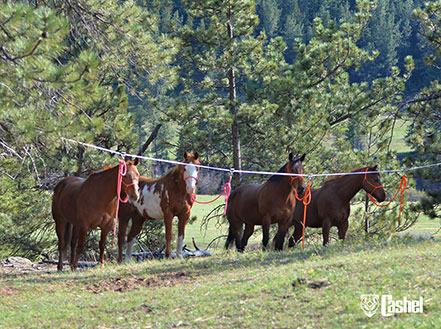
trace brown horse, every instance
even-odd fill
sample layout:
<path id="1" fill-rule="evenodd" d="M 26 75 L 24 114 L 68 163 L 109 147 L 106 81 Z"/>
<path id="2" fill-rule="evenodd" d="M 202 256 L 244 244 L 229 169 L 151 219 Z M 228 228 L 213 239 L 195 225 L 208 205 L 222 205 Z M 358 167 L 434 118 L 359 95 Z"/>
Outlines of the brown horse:
<path id="1" fill-rule="evenodd" d="M 122 179 L 122 183 L 125 187 L 125 192 L 133 203 L 139 198 L 138 186 L 139 174 L 135 163 L 128 161 L 112 167 L 93 173 L 86 179 L 78 177 L 66 177 L 57 184 L 54 191 L 52 203 L 52 215 L 55 221 L 57 234 L 59 242 L 58 247 L 59 253 L 58 270 L 62 272 L 63 264 L 63 257 L 66 253 L 68 243 L 71 239 L 71 253 L 70 266 L 73 271 L 77 268 L 79 257 L 84 248 L 87 232 L 91 229 L 101 227 L 101 237 L 99 245 L 100 251 L 100 263 L 104 266 L 104 250 L 107 236 L 112 227 L 118 200 L 117 195 L 118 181 Z M 121 167 L 127 169 L 125 174 L 120 172 Z"/>
<path id="2" fill-rule="evenodd" d="M 179 218 L 178 226 L 177 255 L 182 256 L 185 227 L 189 219 L 193 202 L 192 196 L 195 192 L 198 179 L 198 153 L 192 154 L 185 152 L 183 161 L 187 165 L 179 165 L 172 169 L 163 178 L 155 179 L 141 177 L 139 182 L 141 195 L 139 200 L 130 204 L 122 204 L 119 222 L 118 239 L 118 261 L 122 262 L 122 251 L 125 240 L 125 236 L 129 220 L 132 218 L 132 225 L 127 238 L 127 247 L 125 260 L 131 260 L 132 248 L 135 241 L 135 237 L 140 233 L 145 220 L 158 220 L 163 219 L 165 224 L 166 238 L 166 257 L 169 258 L 171 254 L 172 222 L 175 215 Z"/>
<path id="3" fill-rule="evenodd" d="M 317 189 L 311 189 L 311 203 L 307 206 L 306 219 L 306 227 L 322 228 L 323 240 L 323 245 L 327 244 L 329 240 L 329 234 L 331 226 L 337 226 L 339 239 L 344 239 L 348 228 L 348 218 L 350 214 L 350 200 L 362 189 L 372 195 L 380 202 L 385 201 L 386 195 L 381 182 L 379 173 L 377 173 L 377 166 L 373 167 L 366 167 L 358 169 L 352 172 L 363 172 L 366 174 L 355 174 L 343 175 L 332 178 L 325 182 L 321 188 Z M 292 218 L 292 223 L 295 227 L 295 231 L 289 241 L 289 247 L 293 247 L 302 236 L 304 211 L 304 206 L 300 201 L 294 210 Z"/>
<path id="4" fill-rule="evenodd" d="M 291 216 L 296 204 L 296 200 L 293 191 L 295 187 L 300 195 L 303 193 L 303 176 L 294 176 L 273 175 L 263 185 L 252 184 L 240 186 L 233 191 L 230 196 L 226 213 L 229 224 L 229 232 L 225 247 L 227 250 L 235 239 L 237 251 L 243 251 L 247 244 L 249 238 L 254 231 L 254 225 L 261 225 L 263 230 L 263 245 L 266 249 L 269 239 L 269 229 L 271 224 L 278 223 L 278 240 L 275 247 L 280 250 L 283 248 L 283 241 L 288 228 L 291 224 Z M 277 172 L 284 173 L 304 174 L 302 162 L 305 158 L 305 153 L 300 159 L 294 158 L 292 152 L 289 156 L 289 161 Z M 245 228 L 242 239 L 241 238 L 243 224 L 245 224 Z"/>

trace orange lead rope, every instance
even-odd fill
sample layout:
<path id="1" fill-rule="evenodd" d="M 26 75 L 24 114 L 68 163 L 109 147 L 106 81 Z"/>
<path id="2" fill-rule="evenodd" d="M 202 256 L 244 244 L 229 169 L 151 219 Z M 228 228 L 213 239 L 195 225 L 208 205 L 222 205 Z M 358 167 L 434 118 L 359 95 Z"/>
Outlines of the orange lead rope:
<path id="1" fill-rule="evenodd" d="M 307 206 L 310 204 L 312 196 L 311 193 L 310 184 L 311 184 L 310 180 L 308 180 L 307 185 L 303 198 L 299 198 L 297 192 L 295 188 L 294 190 L 296 199 L 303 202 L 304 206 L 303 226 L 302 233 L 302 250 L 304 250 L 304 237 L 306 222 L 306 216 Z"/>
<path id="2" fill-rule="evenodd" d="M 366 177 L 367 175 L 368 168 L 367 167 L 365 174 L 364 180 L 369 184 L 375 188 L 369 193 L 368 194 L 371 200 L 376 206 L 381 207 L 385 207 L 391 204 L 393 200 L 397 197 L 398 193 L 402 194 L 401 195 L 400 206 L 398 221 L 400 224 L 402 209 L 403 199 L 403 195 L 407 185 L 407 182 L 406 175 L 403 175 L 400 184 L 399 188 L 394 196 L 388 203 L 381 205 L 377 203 L 374 199 L 372 195 L 376 188 L 383 187 L 381 186 L 376 186 L 369 182 Z"/>

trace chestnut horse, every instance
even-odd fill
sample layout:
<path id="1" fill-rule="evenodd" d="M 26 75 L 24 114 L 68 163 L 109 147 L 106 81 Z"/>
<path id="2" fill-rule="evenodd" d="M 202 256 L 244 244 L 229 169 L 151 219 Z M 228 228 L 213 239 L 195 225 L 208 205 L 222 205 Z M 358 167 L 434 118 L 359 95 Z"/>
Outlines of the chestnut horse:
<path id="1" fill-rule="evenodd" d="M 189 219 L 193 202 L 192 197 L 196 190 L 196 185 L 198 181 L 198 153 L 192 154 L 185 152 L 183 162 L 187 165 L 179 165 L 169 171 L 164 177 L 157 179 L 146 178 L 141 176 L 139 182 L 141 195 L 139 200 L 130 204 L 122 204 L 119 221 L 118 240 L 118 261 L 122 262 L 122 251 L 125 240 L 125 236 L 129 220 L 132 218 L 132 225 L 127 238 L 127 244 L 125 260 L 128 261 L 131 259 L 132 247 L 135 241 L 135 237 L 140 233 L 145 220 L 158 220 L 163 219 L 165 224 L 166 242 L 166 257 L 169 258 L 171 254 L 172 224 L 173 217 L 177 216 L 179 221 L 178 224 L 177 255 L 182 256 L 185 227 Z"/>
<path id="2" fill-rule="evenodd" d="M 139 198 L 138 185 L 139 174 L 135 163 L 130 161 L 126 162 L 121 161 L 122 164 L 93 173 L 86 179 L 78 177 L 66 177 L 55 186 L 52 203 L 52 215 L 55 221 L 59 252 L 58 271 L 62 271 L 63 265 L 63 257 L 66 253 L 68 243 L 71 239 L 71 253 L 70 266 L 73 271 L 77 268 L 79 257 L 84 248 L 87 232 L 91 229 L 101 227 L 101 238 L 99 243 L 100 255 L 100 263 L 104 266 L 104 251 L 106 240 L 114 222 L 115 212 L 118 200 L 117 195 L 118 181 L 122 179 L 122 183 L 125 187 L 125 192 L 133 203 Z M 127 168 L 126 173 L 120 172 L 120 168 Z"/>
<path id="3" fill-rule="evenodd" d="M 282 250 L 284 237 L 291 223 L 291 216 L 296 204 L 296 200 L 293 191 L 296 187 L 298 194 L 302 194 L 304 189 L 302 176 L 297 176 L 273 175 L 263 184 L 250 184 L 237 187 L 230 196 L 226 213 L 229 224 L 229 233 L 225 245 L 227 250 L 235 239 L 237 251 L 243 251 L 247 244 L 249 238 L 254 231 L 254 225 L 262 225 L 263 233 L 263 245 L 266 249 L 269 239 L 269 229 L 271 224 L 278 223 L 278 240 L 276 244 L 276 249 Z M 294 158 L 292 152 L 289 156 L 289 161 L 277 172 L 284 173 L 304 174 L 304 169 L 302 163 L 305 158 L 305 153 L 300 159 Z M 245 224 L 245 229 L 241 239 L 243 224 Z"/>
<path id="4" fill-rule="evenodd" d="M 331 226 L 337 226 L 339 239 L 344 239 L 348 228 L 348 218 L 350 214 L 350 200 L 362 189 L 372 195 L 380 202 L 384 201 L 386 197 L 380 178 L 380 174 L 376 172 L 377 166 L 373 167 L 366 167 L 355 170 L 352 172 L 363 172 L 366 174 L 355 174 L 343 175 L 332 178 L 325 182 L 321 188 L 317 189 L 311 189 L 311 203 L 307 206 L 306 219 L 306 227 L 322 228 L 323 240 L 323 245 L 327 244 L 329 240 L 329 234 Z M 292 224 L 295 228 L 293 235 L 289 240 L 289 247 L 293 247 L 298 240 L 302 237 L 304 210 L 304 205 L 299 202 L 293 213 Z"/>

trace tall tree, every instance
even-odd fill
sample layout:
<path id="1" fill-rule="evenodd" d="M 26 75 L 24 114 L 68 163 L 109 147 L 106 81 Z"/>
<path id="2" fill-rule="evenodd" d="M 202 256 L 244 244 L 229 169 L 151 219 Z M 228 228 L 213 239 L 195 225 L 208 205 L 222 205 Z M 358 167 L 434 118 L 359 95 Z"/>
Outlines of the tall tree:
<path id="1" fill-rule="evenodd" d="M 242 133 L 246 132 L 240 129 L 247 124 L 240 121 L 244 110 L 243 98 L 244 82 L 249 75 L 254 74 L 249 60 L 259 58 L 265 37 L 253 38 L 253 30 L 259 21 L 255 11 L 255 3 L 250 0 L 196 0 L 185 2 L 193 26 L 187 25 L 180 31 L 185 47 L 183 53 L 187 62 L 188 66 L 184 67 L 184 80 L 186 87 L 182 93 L 192 105 L 184 104 L 172 113 L 172 119 L 178 119 L 183 125 L 184 144 L 189 141 L 193 142 L 198 149 L 204 149 L 207 155 L 212 154 L 209 161 L 219 161 L 218 163 L 230 163 L 231 157 L 234 168 L 240 170 L 242 166 L 241 143 Z M 240 182 L 240 175 L 236 173 L 234 179 L 236 184 Z"/>
<path id="2" fill-rule="evenodd" d="M 417 156 L 407 159 L 415 164 L 424 165 L 431 163 L 441 163 L 441 85 L 438 80 L 433 80 L 429 86 L 424 88 L 411 100 L 407 104 L 411 122 L 409 129 L 407 141 L 410 146 L 414 149 Z M 432 52 L 426 55 L 426 64 L 431 66 L 439 72 L 441 56 L 441 1 L 428 2 L 424 8 L 418 9 L 414 11 L 415 17 L 420 21 L 421 32 L 425 37 L 432 47 Z M 423 198 L 417 208 L 421 210 L 431 218 L 441 218 L 441 191 L 440 168 L 437 166 L 418 171 L 416 176 L 422 179 L 427 192 L 427 196 Z"/>

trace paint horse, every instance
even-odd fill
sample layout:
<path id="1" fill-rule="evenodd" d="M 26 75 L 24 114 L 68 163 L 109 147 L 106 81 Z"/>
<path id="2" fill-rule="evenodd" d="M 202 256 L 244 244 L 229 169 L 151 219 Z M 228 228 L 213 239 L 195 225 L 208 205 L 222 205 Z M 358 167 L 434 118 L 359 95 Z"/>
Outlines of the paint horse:
<path id="1" fill-rule="evenodd" d="M 93 173 L 86 179 L 78 177 L 66 177 L 55 186 L 52 203 L 52 215 L 55 221 L 58 243 L 59 259 L 57 269 L 62 272 L 63 264 L 63 258 L 67 251 L 67 246 L 70 239 L 71 245 L 71 253 L 70 266 L 72 271 L 76 270 L 79 258 L 84 249 L 87 232 L 92 229 L 101 227 L 101 238 L 99 243 L 100 255 L 100 263 L 104 266 L 104 250 L 107 236 L 113 226 L 118 199 L 117 196 L 122 184 L 130 201 L 134 202 L 139 198 L 138 186 L 139 174 L 135 163 L 121 161 L 119 166 L 108 167 L 103 170 Z"/>
<path id="2" fill-rule="evenodd" d="M 349 225 L 348 220 L 350 213 L 350 200 L 362 189 L 372 195 L 380 202 L 385 201 L 386 195 L 381 182 L 379 173 L 377 173 L 377 166 L 357 169 L 352 172 L 364 172 L 364 174 L 350 174 L 338 176 L 328 180 L 318 189 L 311 189 L 311 203 L 307 206 L 306 219 L 306 227 L 318 228 L 322 227 L 323 245 L 326 245 L 329 241 L 329 234 L 331 226 L 337 226 L 339 239 L 344 239 Z M 293 247 L 302 236 L 304 212 L 304 205 L 300 202 L 296 207 L 293 213 L 292 224 L 295 228 L 293 235 L 289 240 L 289 247 Z"/>
<path id="3" fill-rule="evenodd" d="M 129 220 L 132 219 L 132 225 L 127 238 L 126 261 L 131 260 L 132 248 L 136 237 L 140 232 L 145 220 L 158 220 L 163 219 L 165 224 L 166 242 L 166 257 L 169 258 L 171 254 L 172 226 L 172 220 L 176 215 L 178 219 L 177 255 L 181 258 L 182 254 L 185 227 L 190 216 L 192 206 L 194 202 L 192 197 L 195 193 L 198 180 L 198 153 L 192 154 L 185 152 L 184 157 L 184 161 L 185 165 L 179 165 L 172 169 L 162 178 L 156 179 L 141 177 L 139 182 L 141 195 L 138 201 L 131 204 L 126 204 L 122 205 L 119 219 L 118 242 L 118 261 L 122 262 L 122 250 L 125 243 L 125 236 Z"/>
<path id="4" fill-rule="evenodd" d="M 291 216 L 296 205 L 296 201 L 293 189 L 297 189 L 298 194 L 302 194 L 304 189 L 302 176 L 274 175 L 263 184 L 251 184 L 239 186 L 232 192 L 230 196 L 226 213 L 229 224 L 229 233 L 226 241 L 225 248 L 228 249 L 235 239 L 237 251 L 243 251 L 247 244 L 249 238 L 254 231 L 254 225 L 261 225 L 263 230 L 263 245 L 266 249 L 269 239 L 269 234 L 270 224 L 278 223 L 278 241 L 276 241 L 276 249 L 283 250 L 283 243 L 285 235 L 291 223 Z M 305 158 L 305 153 L 300 159 L 294 158 L 291 152 L 288 162 L 278 170 L 279 173 L 285 173 L 304 174 L 304 169 L 302 163 Z M 244 223 L 245 228 L 241 237 Z"/>

